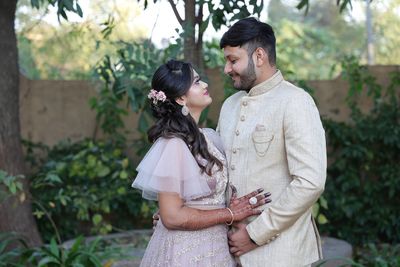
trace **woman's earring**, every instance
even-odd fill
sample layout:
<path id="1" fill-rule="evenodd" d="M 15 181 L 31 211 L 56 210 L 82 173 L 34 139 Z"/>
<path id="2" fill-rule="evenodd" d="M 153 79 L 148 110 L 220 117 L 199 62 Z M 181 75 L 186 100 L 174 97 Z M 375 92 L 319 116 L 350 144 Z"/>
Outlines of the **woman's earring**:
<path id="1" fill-rule="evenodd" d="M 185 103 L 182 107 L 181 112 L 184 116 L 187 116 L 189 113 L 189 109 L 186 105 Z"/>

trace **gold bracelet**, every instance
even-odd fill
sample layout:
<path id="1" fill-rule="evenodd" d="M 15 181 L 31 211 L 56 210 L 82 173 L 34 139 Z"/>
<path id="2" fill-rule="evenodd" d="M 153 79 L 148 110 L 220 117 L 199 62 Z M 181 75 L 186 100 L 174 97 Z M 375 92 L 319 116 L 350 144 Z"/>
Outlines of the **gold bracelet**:
<path id="1" fill-rule="evenodd" d="M 225 222 L 227 223 L 225 224 L 229 226 L 233 224 L 234 220 L 234 216 L 232 210 L 229 208 L 225 208 L 227 209 L 228 209 L 228 210 L 230 213 L 232 218 L 230 222 L 229 223 Z"/>

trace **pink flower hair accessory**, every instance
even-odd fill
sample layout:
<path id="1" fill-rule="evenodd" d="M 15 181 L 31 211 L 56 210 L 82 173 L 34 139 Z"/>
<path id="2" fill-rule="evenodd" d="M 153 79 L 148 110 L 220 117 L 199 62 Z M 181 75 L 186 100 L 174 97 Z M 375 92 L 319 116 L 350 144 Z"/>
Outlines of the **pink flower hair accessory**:
<path id="1" fill-rule="evenodd" d="M 166 100 L 166 96 L 164 92 L 160 90 L 161 91 L 157 91 L 153 89 L 151 89 L 148 95 L 148 99 L 151 99 L 154 105 L 158 103 L 158 101 L 164 102 Z"/>

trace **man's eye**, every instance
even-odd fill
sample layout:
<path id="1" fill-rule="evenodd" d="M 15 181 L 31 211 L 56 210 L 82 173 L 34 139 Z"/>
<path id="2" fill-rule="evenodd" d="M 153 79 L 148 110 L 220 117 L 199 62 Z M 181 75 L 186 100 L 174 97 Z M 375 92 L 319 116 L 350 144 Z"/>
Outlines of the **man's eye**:
<path id="1" fill-rule="evenodd" d="M 238 61 L 236 60 L 231 60 L 231 63 L 234 64 Z"/>

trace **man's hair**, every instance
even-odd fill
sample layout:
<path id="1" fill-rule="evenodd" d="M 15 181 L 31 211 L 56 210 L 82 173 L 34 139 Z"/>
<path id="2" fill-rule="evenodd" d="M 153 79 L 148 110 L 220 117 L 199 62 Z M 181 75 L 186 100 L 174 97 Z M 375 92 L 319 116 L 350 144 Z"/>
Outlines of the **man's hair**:
<path id="1" fill-rule="evenodd" d="M 276 66 L 276 40 L 273 29 L 269 24 L 263 23 L 253 18 L 250 17 L 242 19 L 237 22 L 226 32 L 225 32 L 220 41 L 220 47 L 221 49 L 227 46 L 237 47 L 238 46 L 242 47 L 246 45 L 249 56 L 259 47 L 263 48 L 268 54 L 269 62 L 272 66 Z"/>

